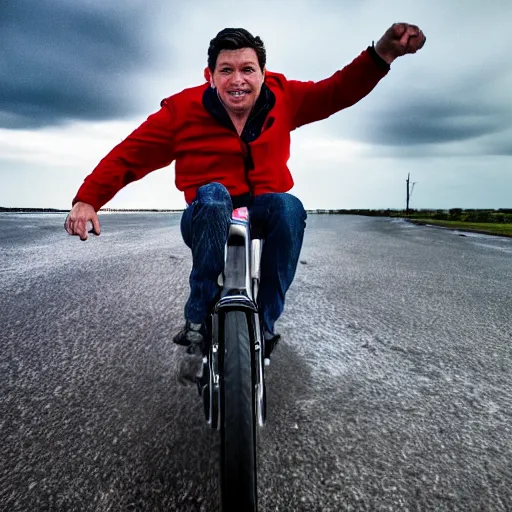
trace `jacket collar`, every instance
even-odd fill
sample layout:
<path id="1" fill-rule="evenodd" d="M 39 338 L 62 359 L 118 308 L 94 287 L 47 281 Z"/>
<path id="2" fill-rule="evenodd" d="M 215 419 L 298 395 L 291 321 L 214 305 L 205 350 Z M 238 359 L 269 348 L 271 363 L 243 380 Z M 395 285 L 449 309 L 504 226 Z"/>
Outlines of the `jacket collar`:
<path id="1" fill-rule="evenodd" d="M 275 104 L 276 100 L 275 95 L 265 83 L 262 86 L 260 94 L 243 130 L 241 137 L 244 142 L 253 142 L 260 134 L 268 114 Z M 207 112 L 219 123 L 232 131 L 237 132 L 224 106 L 219 98 L 216 90 L 208 85 L 203 94 L 202 103 Z"/>

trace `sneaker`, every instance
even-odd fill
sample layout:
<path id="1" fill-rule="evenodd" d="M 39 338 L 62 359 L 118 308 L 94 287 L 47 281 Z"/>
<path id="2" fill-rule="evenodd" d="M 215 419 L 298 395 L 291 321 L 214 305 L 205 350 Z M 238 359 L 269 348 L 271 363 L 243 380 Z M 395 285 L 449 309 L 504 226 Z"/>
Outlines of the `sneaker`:
<path id="1" fill-rule="evenodd" d="M 269 332 L 265 330 L 264 333 L 264 365 L 269 367 L 270 361 L 270 356 L 276 347 L 281 337 L 279 334 Z"/>
<path id="2" fill-rule="evenodd" d="M 173 337 L 173 342 L 179 345 L 189 347 L 195 346 L 196 347 L 201 346 L 206 336 L 206 329 L 204 324 L 199 324 L 193 323 L 187 320 L 184 327 L 182 329 L 178 334 Z"/>

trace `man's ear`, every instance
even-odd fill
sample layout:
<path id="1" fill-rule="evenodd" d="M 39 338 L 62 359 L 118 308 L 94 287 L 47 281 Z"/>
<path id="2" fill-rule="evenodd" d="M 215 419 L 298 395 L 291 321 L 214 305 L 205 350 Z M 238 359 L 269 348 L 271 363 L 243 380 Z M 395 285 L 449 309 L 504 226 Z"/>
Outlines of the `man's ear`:
<path id="1" fill-rule="evenodd" d="M 204 71 L 204 78 L 209 82 L 211 87 L 214 88 L 215 88 L 212 74 L 209 68 L 207 66 Z"/>

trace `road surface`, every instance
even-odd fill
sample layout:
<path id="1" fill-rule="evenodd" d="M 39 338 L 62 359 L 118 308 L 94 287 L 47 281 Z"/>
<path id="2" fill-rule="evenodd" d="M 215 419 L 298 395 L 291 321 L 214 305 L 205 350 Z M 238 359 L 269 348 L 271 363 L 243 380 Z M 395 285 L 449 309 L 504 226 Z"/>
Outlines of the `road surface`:
<path id="1" fill-rule="evenodd" d="M 259 442 L 260 500 L 261 511 L 512 511 L 512 240 L 476 235 L 464 236 L 442 229 L 417 226 L 389 219 L 310 214 L 300 264 L 278 327 L 283 337 L 267 374 L 269 417 Z M 64 233 L 62 215 L 6 215 L 0 217 L 0 511 L 216 511 L 218 487 L 216 460 L 218 437 L 207 429 L 196 390 L 178 385 L 175 372 L 183 350 L 169 342 L 181 325 L 190 263 L 189 251 L 180 238 L 178 214 L 102 214 L 103 234 L 84 243 Z"/>

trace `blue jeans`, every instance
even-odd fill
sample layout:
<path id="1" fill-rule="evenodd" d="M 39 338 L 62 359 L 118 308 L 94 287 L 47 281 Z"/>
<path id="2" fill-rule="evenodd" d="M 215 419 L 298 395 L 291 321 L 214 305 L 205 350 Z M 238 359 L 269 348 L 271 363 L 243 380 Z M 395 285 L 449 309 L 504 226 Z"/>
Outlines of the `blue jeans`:
<path id="1" fill-rule="evenodd" d="M 294 277 L 304 236 L 306 213 L 300 200 L 291 194 L 283 193 L 268 193 L 253 198 L 253 204 L 249 209 L 252 229 L 257 229 L 265 240 L 261 263 L 261 278 L 258 302 L 265 329 L 273 333 L 275 323 L 284 309 L 285 295 Z M 210 183 L 198 189 L 196 200 L 184 211 L 181 221 L 181 230 L 184 241 L 192 250 L 193 266 L 190 277 L 190 295 L 185 307 L 185 319 L 195 323 L 201 323 L 205 321 L 218 296 L 219 291 L 218 278 L 224 267 L 224 252 L 232 211 L 232 201 L 227 189 L 219 183 Z"/>

